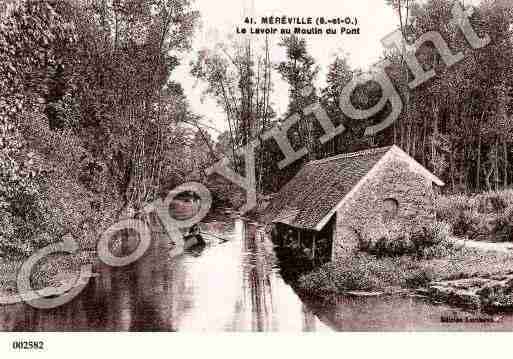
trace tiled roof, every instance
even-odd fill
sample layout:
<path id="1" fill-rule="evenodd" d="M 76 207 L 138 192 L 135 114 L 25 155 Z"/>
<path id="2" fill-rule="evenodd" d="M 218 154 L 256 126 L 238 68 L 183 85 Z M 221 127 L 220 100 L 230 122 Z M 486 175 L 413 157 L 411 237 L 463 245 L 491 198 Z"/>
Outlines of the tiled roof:
<path id="1" fill-rule="evenodd" d="M 283 187 L 266 211 L 265 219 L 269 222 L 281 222 L 298 228 L 313 229 L 329 213 L 374 166 L 392 147 L 385 147 L 340 155 L 324 159 L 310 162 L 302 168 L 296 176 Z"/>

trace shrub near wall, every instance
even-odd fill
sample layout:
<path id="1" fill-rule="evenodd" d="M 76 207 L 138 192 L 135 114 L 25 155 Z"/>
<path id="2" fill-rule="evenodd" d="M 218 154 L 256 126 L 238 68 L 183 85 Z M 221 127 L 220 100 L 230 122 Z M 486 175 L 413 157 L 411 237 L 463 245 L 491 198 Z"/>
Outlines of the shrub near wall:
<path id="1" fill-rule="evenodd" d="M 386 258 L 376 259 L 376 257 L 367 254 L 361 253 L 351 257 L 343 258 L 335 262 L 331 262 L 307 274 L 300 277 L 298 284 L 300 289 L 313 294 L 332 293 L 342 293 L 346 291 L 353 290 L 372 291 L 376 290 L 385 291 L 392 288 L 422 285 L 430 281 L 431 277 L 417 262 L 413 261 L 408 257 Z"/>
<path id="2" fill-rule="evenodd" d="M 440 196 L 435 199 L 434 208 L 438 219 L 446 222 L 450 224 L 454 235 L 477 240 L 513 240 L 513 190 L 509 189 L 508 190 L 487 192 L 475 195 L 469 195 L 461 194 L 445 196 Z"/>
<path id="3" fill-rule="evenodd" d="M 410 232 L 404 227 L 402 232 L 398 232 L 392 235 L 388 234 L 376 240 L 367 240 L 362 238 L 360 242 L 360 251 L 376 256 L 377 258 L 388 257 L 399 257 L 407 255 L 411 256 L 415 259 L 425 259 L 442 258 L 453 254 L 457 249 L 454 242 L 450 240 L 451 232 L 450 225 L 444 222 L 436 221 L 434 223 L 430 223 L 425 226 L 422 231 Z"/>

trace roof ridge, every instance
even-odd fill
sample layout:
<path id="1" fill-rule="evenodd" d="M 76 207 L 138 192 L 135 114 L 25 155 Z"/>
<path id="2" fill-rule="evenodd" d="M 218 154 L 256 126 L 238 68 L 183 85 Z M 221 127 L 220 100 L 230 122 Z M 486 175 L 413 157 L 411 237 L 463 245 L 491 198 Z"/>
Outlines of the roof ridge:
<path id="1" fill-rule="evenodd" d="M 319 164 L 327 162 L 334 160 L 351 158 L 365 155 L 374 154 L 382 152 L 388 152 L 394 146 L 386 146 L 382 147 L 374 148 L 349 153 L 345 153 L 318 160 L 311 161 L 306 164 L 307 165 L 315 164 Z"/>

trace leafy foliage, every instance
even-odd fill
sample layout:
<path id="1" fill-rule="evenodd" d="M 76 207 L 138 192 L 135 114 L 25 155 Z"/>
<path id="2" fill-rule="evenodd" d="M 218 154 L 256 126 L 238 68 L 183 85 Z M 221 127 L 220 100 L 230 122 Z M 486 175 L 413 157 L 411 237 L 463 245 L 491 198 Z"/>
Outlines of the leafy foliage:
<path id="1" fill-rule="evenodd" d="M 94 247 L 96 233 L 115 219 L 129 206 L 136 206 L 156 196 L 162 186 L 161 177 L 183 178 L 183 171 L 171 159 L 184 146 L 198 147 L 180 139 L 195 136 L 185 134 L 184 120 L 193 118 L 180 85 L 169 80 L 170 73 L 177 67 L 180 53 L 189 48 L 198 13 L 191 10 L 189 0 L 171 1 L 139 0 L 87 2 L 20 0 L 0 16 L 0 66 L 4 75 L 0 82 L 0 249 L 9 254 L 26 255 L 35 249 L 70 233 L 88 247 Z"/>
<path id="2" fill-rule="evenodd" d="M 34 244 L 39 241 L 35 238 L 44 230 L 43 209 L 40 197 L 42 180 L 40 170 L 35 160 L 35 153 L 31 150 L 22 134 L 22 130 L 27 121 L 27 117 L 41 114 L 44 110 L 43 102 L 51 70 L 59 60 L 59 53 L 55 50 L 57 42 L 61 45 L 72 43 L 74 39 L 69 26 L 47 2 L 33 1 L 23 1 L 21 5 L 11 10 L 9 14 L 1 19 L 0 34 L 0 43 L 3 49 L 0 53 L 0 66 L 4 75 L 0 80 L 0 213 L 2 213 L 2 222 L 0 230 L 0 247 L 22 254 L 29 252 Z"/>

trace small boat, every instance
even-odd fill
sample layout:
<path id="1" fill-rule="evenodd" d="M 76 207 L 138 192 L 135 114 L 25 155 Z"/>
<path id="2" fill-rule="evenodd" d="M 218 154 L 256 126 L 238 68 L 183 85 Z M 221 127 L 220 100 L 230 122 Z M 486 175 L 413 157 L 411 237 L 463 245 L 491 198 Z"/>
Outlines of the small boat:
<path id="1" fill-rule="evenodd" d="M 230 241 L 227 238 L 217 234 L 209 232 L 202 232 L 202 238 L 210 243 L 215 243 L 217 242 L 219 244 L 224 243 Z"/>

